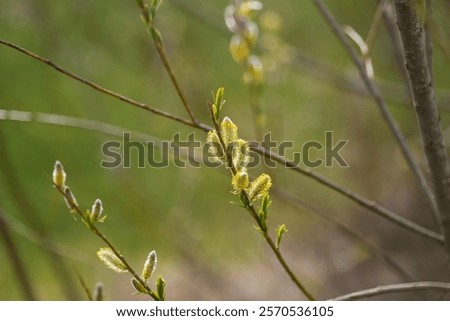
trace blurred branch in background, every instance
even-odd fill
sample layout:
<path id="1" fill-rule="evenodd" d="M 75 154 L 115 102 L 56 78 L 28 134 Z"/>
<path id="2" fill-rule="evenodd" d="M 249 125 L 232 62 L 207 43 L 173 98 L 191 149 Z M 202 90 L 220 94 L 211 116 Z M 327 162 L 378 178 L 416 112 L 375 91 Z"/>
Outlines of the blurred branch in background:
<path id="1" fill-rule="evenodd" d="M 28 199 L 24 188 L 21 181 L 16 174 L 16 169 L 9 159 L 9 152 L 3 136 L 2 130 L 0 126 L 0 150 L 2 151 L 2 155 L 0 158 L 0 172 L 2 172 L 5 182 L 9 186 L 8 190 L 11 198 L 20 213 L 29 226 L 33 226 L 38 232 L 38 237 L 46 250 L 44 251 L 51 269 L 55 278 L 69 300 L 75 300 L 79 298 L 75 283 L 71 273 L 69 273 L 64 260 L 57 254 L 56 254 L 52 244 L 48 241 L 49 239 L 44 224 L 41 220 L 36 210 Z"/>
<path id="2" fill-rule="evenodd" d="M 337 297 L 329 300 L 336 301 L 343 301 L 356 300 L 367 299 L 372 297 L 381 295 L 386 294 L 392 294 L 406 292 L 412 292 L 427 291 L 431 290 L 446 293 L 450 293 L 450 283 L 434 282 L 415 282 L 413 283 L 397 284 L 381 286 L 374 288 L 360 291 Z"/>
<path id="3" fill-rule="evenodd" d="M 168 58 L 165 50 L 162 36 L 159 30 L 155 26 L 156 11 L 158 10 L 159 5 L 161 5 L 162 1 L 152 1 L 150 7 L 141 0 L 137 0 L 138 6 L 141 12 L 141 18 L 145 25 L 147 33 L 151 36 L 155 47 L 161 61 L 174 87 L 176 92 L 182 103 L 190 118 L 193 123 L 197 123 L 197 120 L 188 102 L 186 95 L 182 89 L 174 73 Z"/>
<path id="4" fill-rule="evenodd" d="M 10 259 L 11 263 L 11 267 L 19 285 L 22 291 L 23 296 L 25 300 L 36 300 L 37 298 L 28 274 L 27 266 L 30 267 L 30 263 L 23 260 L 19 253 L 16 245 L 10 232 L 10 228 L 4 218 L 4 215 L 2 209 L 0 209 L 0 235 L 5 247 L 7 254 Z"/>

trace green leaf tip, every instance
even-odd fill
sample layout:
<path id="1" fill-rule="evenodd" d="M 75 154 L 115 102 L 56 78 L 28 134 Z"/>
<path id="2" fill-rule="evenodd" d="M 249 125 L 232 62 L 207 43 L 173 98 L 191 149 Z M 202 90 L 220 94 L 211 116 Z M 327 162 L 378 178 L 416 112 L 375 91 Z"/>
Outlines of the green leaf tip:
<path id="1" fill-rule="evenodd" d="M 166 284 L 164 280 L 160 275 L 156 281 L 156 286 L 157 296 L 161 302 L 165 300 L 165 286 Z"/>
<path id="2" fill-rule="evenodd" d="M 213 93 L 213 100 L 214 102 L 212 106 L 213 115 L 215 119 L 217 122 L 219 121 L 220 113 L 226 101 L 224 100 L 225 88 L 223 87 L 219 87 L 216 92 L 217 93 Z"/>
<path id="3" fill-rule="evenodd" d="M 279 248 L 281 243 L 282 238 L 283 236 L 288 230 L 285 224 L 280 224 L 276 229 L 276 248 Z"/>

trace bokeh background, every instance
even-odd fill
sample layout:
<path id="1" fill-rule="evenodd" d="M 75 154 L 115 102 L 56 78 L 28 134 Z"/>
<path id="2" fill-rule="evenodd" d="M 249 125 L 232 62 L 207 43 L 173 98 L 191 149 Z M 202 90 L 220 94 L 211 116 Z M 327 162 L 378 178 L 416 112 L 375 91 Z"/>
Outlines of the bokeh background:
<path id="1" fill-rule="evenodd" d="M 183 138 L 194 131 L 199 140 L 205 140 L 205 133 L 143 111 L 97 92 L 7 47 L 0 46 L 0 208 L 38 300 L 86 299 L 76 274 L 80 275 L 91 289 L 101 280 L 107 300 L 137 300 L 146 298 L 133 296 L 128 277 L 109 270 L 94 255 L 103 244 L 70 215 L 62 198 L 52 186 L 51 174 L 55 160 L 61 160 L 68 174 L 68 181 L 82 208 L 89 208 L 97 197 L 102 199 L 108 219 L 101 227 L 138 271 L 151 249 L 158 251 L 159 261 L 157 272 L 167 281 L 167 298 L 174 300 L 295 300 L 303 298 L 276 261 L 244 210 L 230 202 L 237 200 L 230 193 L 230 179 L 224 169 L 178 168 L 172 164 L 164 169 L 138 168 L 135 157 L 131 168 L 103 169 L 101 145 L 114 137 L 98 131 L 9 119 L 14 118 L 3 109 L 62 115 L 106 123 L 167 140 L 179 131 Z M 270 34 L 263 27 L 257 51 L 267 64 L 261 106 L 273 138 L 278 141 L 293 140 L 298 152 L 303 143 L 313 139 L 323 143 L 325 131 L 333 131 L 335 139 L 349 140 L 342 154 L 350 167 L 319 167 L 317 172 L 431 229 L 436 229 L 430 211 L 376 106 L 367 94 L 355 68 L 311 1 L 264 1 L 262 14 L 270 12 L 281 17 L 279 28 Z M 323 299 L 378 285 L 414 280 L 448 281 L 445 253 L 439 245 L 391 224 L 310 179 L 283 168 L 269 170 L 275 181 L 270 221 L 272 228 L 283 222 L 289 227 L 283 245 L 287 260 L 312 293 Z M 0 4 L 0 38 L 19 44 L 102 86 L 177 115 L 187 116 L 163 68 L 140 19 L 135 1 L 98 1 L 2 0 Z M 227 103 L 224 111 L 239 127 L 242 138 L 255 139 L 254 120 L 249 107 L 249 91 L 242 81 L 243 67 L 232 60 L 228 48 L 231 34 L 224 25 L 223 12 L 229 0 L 165 0 L 157 15 L 157 25 L 163 36 L 169 58 L 195 112 L 201 121 L 210 123 L 206 103 L 217 86 L 225 86 Z M 404 79 L 404 74 L 389 33 L 389 23 L 382 19 L 371 50 L 376 80 L 390 109 L 406 136 L 419 163 L 424 170 L 426 165 L 417 124 Z M 450 7 L 446 0 L 435 0 L 433 4 L 434 81 L 446 140 L 450 141 L 449 15 Z M 379 1 L 326 1 L 341 23 L 350 25 L 365 39 Z M 0 247 L 0 300 L 20 300 L 25 299 L 17 282 L 16 272 L 2 243 Z M 436 294 L 424 292 L 419 296 L 415 294 L 389 295 L 383 299 L 441 299 Z M 296 198 L 293 205 L 292 198 L 280 197 L 280 190 Z"/>

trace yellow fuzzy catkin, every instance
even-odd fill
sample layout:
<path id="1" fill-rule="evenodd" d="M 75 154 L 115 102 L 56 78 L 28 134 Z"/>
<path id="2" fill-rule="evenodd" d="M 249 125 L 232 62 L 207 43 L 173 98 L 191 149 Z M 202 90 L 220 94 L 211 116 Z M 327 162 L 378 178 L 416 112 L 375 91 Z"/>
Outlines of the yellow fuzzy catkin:
<path id="1" fill-rule="evenodd" d="M 241 139 L 239 139 L 233 144 L 232 149 L 232 160 L 234 168 L 239 172 L 240 171 L 245 171 L 247 166 L 249 162 L 249 154 L 250 150 L 248 144 L 245 140 Z"/>
<path id="2" fill-rule="evenodd" d="M 213 161 L 217 162 L 221 162 L 221 158 L 223 158 L 224 154 L 223 149 L 221 145 L 220 140 L 215 130 L 208 132 L 206 142 L 211 145 L 210 146 L 208 150 L 210 154 L 214 157 Z"/>
<path id="3" fill-rule="evenodd" d="M 261 174 L 258 178 L 251 182 L 251 183 L 247 191 L 250 199 L 252 201 L 259 199 L 266 194 L 267 194 L 272 184 L 270 176 L 266 174 Z"/>
<path id="4" fill-rule="evenodd" d="M 247 67 L 243 77 L 245 83 L 248 84 L 259 84 L 263 82 L 264 78 L 264 68 L 262 63 L 260 59 L 255 55 L 251 55 L 253 56 L 250 56 L 247 62 Z"/>
<path id="5" fill-rule="evenodd" d="M 249 178 L 247 173 L 242 171 L 241 172 L 237 172 L 232 178 L 232 185 L 235 192 L 239 192 L 242 190 L 246 189 L 249 185 Z"/>
<path id="6" fill-rule="evenodd" d="M 102 248 L 97 251 L 97 255 L 100 259 L 100 260 L 104 262 L 106 266 L 115 271 L 121 273 L 126 272 L 129 270 L 128 269 L 124 263 L 120 260 L 112 250 L 111 248 Z"/>
<path id="7" fill-rule="evenodd" d="M 223 141 L 225 145 L 226 146 L 227 146 L 231 143 L 236 142 L 238 139 L 238 130 L 237 126 L 233 123 L 229 117 L 225 117 L 220 125 L 220 128 Z"/>
<path id="8" fill-rule="evenodd" d="M 250 54 L 250 49 L 246 41 L 239 35 L 234 35 L 231 39 L 229 47 L 229 50 L 234 60 L 239 63 L 244 62 L 246 61 Z"/>

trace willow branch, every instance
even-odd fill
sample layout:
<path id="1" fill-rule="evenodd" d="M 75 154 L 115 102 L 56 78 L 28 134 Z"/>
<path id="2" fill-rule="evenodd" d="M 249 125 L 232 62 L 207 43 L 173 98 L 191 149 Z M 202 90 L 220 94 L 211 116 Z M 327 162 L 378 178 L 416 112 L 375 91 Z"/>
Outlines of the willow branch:
<path id="1" fill-rule="evenodd" d="M 158 31 L 154 26 L 154 17 L 150 19 L 150 16 L 148 12 L 148 7 L 145 6 L 143 2 L 138 1 L 138 5 L 142 15 L 143 21 L 146 25 L 147 31 L 151 36 L 156 50 L 165 69 L 174 87 L 176 92 L 182 103 L 190 118 L 193 123 L 197 123 L 197 120 L 180 85 L 174 73 L 166 53 L 162 40 L 161 36 Z"/>
<path id="2" fill-rule="evenodd" d="M 150 288 L 149 286 L 139 275 L 131 266 L 121 253 L 117 249 L 101 231 L 94 224 L 89 225 L 89 229 L 107 245 L 113 252 L 118 259 L 123 263 L 127 270 L 146 290 L 148 295 L 154 299 L 155 301 L 159 301 L 159 299 Z M 66 195 L 61 187 L 54 185 L 54 186 L 61 194 L 65 199 L 68 204 L 70 204 L 70 208 L 75 210 L 76 214 L 83 220 L 85 220 L 85 216 L 79 206 L 72 200 L 66 197 Z"/>
<path id="3" fill-rule="evenodd" d="M 437 233 L 418 225 L 411 221 L 397 214 L 390 211 L 373 201 L 369 200 L 347 188 L 333 182 L 307 168 L 301 168 L 298 164 L 264 148 L 258 147 L 252 147 L 256 152 L 265 157 L 271 159 L 284 166 L 298 173 L 313 179 L 317 182 L 333 190 L 366 209 L 397 224 L 402 227 L 414 232 L 419 235 L 429 238 L 442 243 L 443 241 L 443 236 Z M 213 129 L 209 126 L 202 123 L 194 123 L 190 121 L 152 107 L 107 89 L 70 72 L 44 58 L 17 45 L 0 39 L 0 43 L 27 55 L 41 62 L 50 66 L 59 72 L 88 86 L 100 92 L 120 100 L 124 102 L 152 113 L 200 130 L 207 132 Z"/>
<path id="4" fill-rule="evenodd" d="M 400 32 L 403 44 L 409 78 L 414 97 L 416 114 L 421 130 L 422 139 L 436 197 L 439 210 L 440 219 L 443 229 L 443 233 L 445 237 L 445 246 L 450 261 L 450 166 L 448 160 L 442 132 L 440 126 L 440 118 L 435 99 L 430 70 L 428 64 L 426 51 L 424 47 L 423 34 L 422 27 L 414 7 L 415 3 L 411 0 L 397 0 L 394 2 L 397 18 L 397 22 Z"/>
<path id="5" fill-rule="evenodd" d="M 267 226 L 265 229 L 262 224 L 258 214 L 248 194 L 245 190 L 241 190 L 240 195 L 244 200 L 249 214 L 250 214 L 257 224 L 266 242 L 270 247 L 272 251 L 275 255 L 278 261 L 293 282 L 304 295 L 311 301 L 315 301 L 314 297 L 306 288 L 301 281 L 300 281 L 287 263 L 279 248 L 277 247 L 275 243 L 269 235 L 267 231 Z M 221 145 L 225 153 L 225 157 L 226 163 L 232 175 L 236 175 L 237 171 L 233 164 L 231 153 L 227 152 L 227 147 L 222 136 L 220 126 L 217 122 L 213 112 L 211 104 L 209 104 L 210 115 L 215 129 Z"/>
<path id="6" fill-rule="evenodd" d="M 450 283 L 432 282 L 414 282 L 412 283 L 396 284 L 381 286 L 348 294 L 331 299 L 329 300 L 338 301 L 344 301 L 366 299 L 376 296 L 386 294 L 410 292 L 425 291 L 431 290 L 440 292 L 449 293 L 450 291 Z"/>
<path id="7" fill-rule="evenodd" d="M 423 193 L 426 198 L 433 213 L 433 217 L 437 218 L 438 208 L 433 193 L 429 187 L 425 178 L 413 156 L 408 146 L 407 141 L 384 101 L 378 88 L 373 81 L 368 75 L 364 64 L 356 52 L 353 48 L 341 27 L 335 18 L 325 5 L 322 0 L 314 0 L 317 7 L 329 25 L 332 30 L 336 35 L 360 73 L 361 78 L 378 107 L 384 120 L 394 136 L 407 163 L 414 175 Z M 441 227 L 438 221 L 438 227 Z"/>

